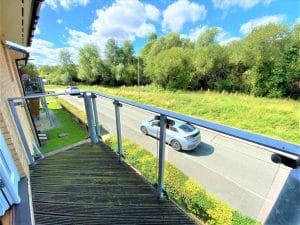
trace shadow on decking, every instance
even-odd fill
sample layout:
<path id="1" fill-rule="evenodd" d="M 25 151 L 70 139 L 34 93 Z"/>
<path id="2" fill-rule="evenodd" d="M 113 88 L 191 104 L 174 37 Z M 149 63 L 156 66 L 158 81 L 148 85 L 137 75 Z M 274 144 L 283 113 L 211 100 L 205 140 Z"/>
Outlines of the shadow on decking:
<path id="1" fill-rule="evenodd" d="M 116 154 L 104 144 L 97 145 L 83 144 L 72 149 L 39 161 L 37 165 L 31 170 L 31 181 L 33 202 L 36 224 L 112 224 L 196 224 L 171 202 L 167 200 L 161 202 L 156 199 L 155 194 L 155 189 L 136 173 L 128 165 L 119 163 Z"/>

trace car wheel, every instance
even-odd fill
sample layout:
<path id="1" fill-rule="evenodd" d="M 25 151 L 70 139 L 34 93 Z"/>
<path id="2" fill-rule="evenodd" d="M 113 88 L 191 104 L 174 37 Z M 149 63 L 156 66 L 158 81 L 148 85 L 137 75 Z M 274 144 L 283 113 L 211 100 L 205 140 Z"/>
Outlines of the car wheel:
<path id="1" fill-rule="evenodd" d="M 171 146 L 174 150 L 179 151 L 181 150 L 181 144 L 176 140 L 172 140 L 171 142 Z"/>
<path id="2" fill-rule="evenodd" d="M 148 135 L 148 131 L 146 127 L 144 126 L 143 125 L 140 129 L 143 134 Z"/>

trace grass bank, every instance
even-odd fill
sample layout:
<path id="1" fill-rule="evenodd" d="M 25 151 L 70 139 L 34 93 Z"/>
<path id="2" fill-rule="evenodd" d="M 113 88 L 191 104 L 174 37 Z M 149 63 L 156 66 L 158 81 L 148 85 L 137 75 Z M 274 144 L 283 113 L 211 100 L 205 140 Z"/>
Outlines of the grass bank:
<path id="1" fill-rule="evenodd" d="M 48 140 L 46 145 L 41 148 L 42 153 L 47 153 L 58 149 L 75 143 L 80 141 L 84 139 L 88 136 L 87 131 L 83 128 L 71 118 L 71 116 L 68 112 L 64 110 L 58 101 L 57 100 L 59 99 L 50 97 L 51 98 L 47 98 L 48 108 L 53 111 L 54 115 L 59 122 L 61 126 L 50 130 L 47 132 Z M 62 133 L 68 133 L 69 135 L 59 139 L 58 135 Z"/>
<path id="2" fill-rule="evenodd" d="M 300 139 L 299 125 L 300 111 L 300 103 L 294 100 L 284 99 L 278 99 L 262 98 L 241 94 L 236 94 L 220 93 L 208 91 L 199 91 L 195 92 L 185 91 L 173 91 L 165 90 L 155 86 L 151 85 L 149 86 L 140 87 L 140 95 L 137 87 L 113 87 L 91 86 L 78 86 L 84 90 L 99 91 L 105 93 L 125 98 L 146 104 L 166 109 L 199 118 L 223 124 L 229 126 L 264 135 L 294 143 L 299 143 Z M 66 88 L 62 86 L 48 86 L 49 88 Z"/>

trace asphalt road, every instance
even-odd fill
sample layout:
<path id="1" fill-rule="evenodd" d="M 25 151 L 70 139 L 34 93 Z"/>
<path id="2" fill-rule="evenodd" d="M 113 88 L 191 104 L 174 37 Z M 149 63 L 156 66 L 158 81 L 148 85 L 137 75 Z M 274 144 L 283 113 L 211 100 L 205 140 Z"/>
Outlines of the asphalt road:
<path id="1" fill-rule="evenodd" d="M 170 146 L 166 145 L 166 160 L 173 164 L 178 168 L 205 188 L 209 192 L 239 211 L 252 217 L 263 221 L 271 208 L 288 174 L 288 169 L 277 165 L 271 162 L 270 158 L 272 153 L 261 147 L 218 133 L 200 127 L 203 143 L 196 149 L 189 152 L 176 152 Z M 139 125 L 142 120 L 153 117 L 153 114 L 124 104 L 120 110 L 121 116 L 122 135 L 131 140 L 143 146 L 150 151 L 153 155 L 157 156 L 157 139 L 144 135 L 140 132 Z M 100 124 L 112 134 L 116 134 L 114 108 L 112 101 L 102 98 L 97 98 L 97 107 L 99 115 Z M 63 98 L 67 100 L 75 106 L 84 110 L 84 105 L 83 100 L 76 97 L 64 96 Z"/>

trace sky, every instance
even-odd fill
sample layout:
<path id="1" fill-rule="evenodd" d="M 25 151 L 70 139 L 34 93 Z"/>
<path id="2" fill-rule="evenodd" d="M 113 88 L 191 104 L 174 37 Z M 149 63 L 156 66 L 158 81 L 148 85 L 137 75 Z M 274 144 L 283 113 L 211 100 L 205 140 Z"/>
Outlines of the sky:
<path id="1" fill-rule="evenodd" d="M 133 42 L 135 54 L 139 56 L 141 48 L 147 43 L 148 36 L 155 31 L 159 37 L 170 32 L 176 32 L 183 36 L 194 40 L 209 27 L 216 27 L 220 30 L 216 39 L 221 45 L 225 45 L 231 41 L 241 39 L 250 33 L 252 29 L 269 23 L 281 23 L 291 27 L 300 22 L 300 0 L 179 0 L 175 1 L 169 0 L 47 0 L 43 3 L 40 13 L 40 17 L 33 41 L 32 45 L 27 49 L 30 53 L 30 58 L 35 60 L 32 62 L 38 65 L 54 65 L 59 64 L 59 52 L 63 49 L 68 49 L 71 53 L 74 61 L 76 62 L 78 49 L 88 43 L 93 43 L 98 46 L 101 57 L 104 58 L 104 50 L 105 42 L 110 38 L 115 38 L 121 46 L 124 39 L 129 39 Z"/>

